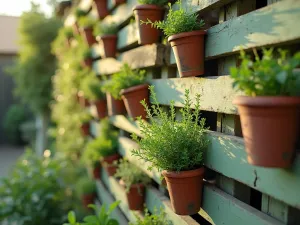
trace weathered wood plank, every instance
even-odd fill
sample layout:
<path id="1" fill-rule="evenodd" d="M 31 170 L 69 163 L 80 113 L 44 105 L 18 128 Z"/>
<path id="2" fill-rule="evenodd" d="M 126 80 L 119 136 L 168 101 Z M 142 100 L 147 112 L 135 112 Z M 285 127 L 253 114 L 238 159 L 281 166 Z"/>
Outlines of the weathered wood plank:
<path id="1" fill-rule="evenodd" d="M 137 45 L 138 39 L 137 27 L 136 23 L 130 23 L 130 24 L 121 29 L 118 34 L 118 49 L 121 50 L 125 48 L 128 48 L 128 46 L 135 45 Z"/>
<path id="2" fill-rule="evenodd" d="M 235 0 L 200 0 L 202 1 L 196 0 L 191 0 L 189 1 L 183 1 L 184 8 L 185 7 L 190 7 L 194 10 L 199 12 L 200 13 L 204 13 L 212 10 L 217 9 Z"/>
<path id="3" fill-rule="evenodd" d="M 238 114 L 236 107 L 232 103 L 233 98 L 240 94 L 232 89 L 232 79 L 228 76 L 220 76 L 216 77 L 194 78 L 187 78 L 183 79 L 177 78 L 168 79 L 152 80 L 150 83 L 154 85 L 158 100 L 161 104 L 165 105 L 169 105 L 171 100 L 175 100 L 175 106 L 182 107 L 184 99 L 185 89 L 189 89 L 190 93 L 190 96 L 193 101 L 195 100 L 196 94 L 200 94 L 201 109 L 208 111 L 221 112 L 229 114 Z"/>
<path id="4" fill-rule="evenodd" d="M 101 59 L 97 61 L 94 61 L 93 66 L 93 68 L 96 74 L 99 75 L 106 75 L 113 74 L 119 71 L 122 65 L 122 63 L 114 58 L 104 58 L 106 59 Z"/>
<path id="5" fill-rule="evenodd" d="M 126 131 L 130 133 L 135 133 L 140 136 L 141 136 L 140 128 L 138 122 L 137 122 L 133 120 L 129 120 L 124 116 L 120 115 L 118 116 L 114 116 L 109 118 L 111 123 L 115 126 Z"/>

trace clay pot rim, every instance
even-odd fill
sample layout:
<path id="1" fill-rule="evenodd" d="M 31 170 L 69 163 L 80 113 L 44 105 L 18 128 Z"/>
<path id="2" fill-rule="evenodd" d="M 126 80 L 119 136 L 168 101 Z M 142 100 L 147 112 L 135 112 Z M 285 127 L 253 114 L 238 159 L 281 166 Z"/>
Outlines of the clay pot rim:
<path id="1" fill-rule="evenodd" d="M 179 178 L 177 179 L 192 177 L 200 176 L 204 174 L 205 169 L 204 167 L 200 167 L 200 168 L 192 170 L 184 171 L 178 171 L 180 172 L 175 171 L 171 171 L 163 170 L 162 172 L 163 176 L 170 178 Z"/>
<path id="2" fill-rule="evenodd" d="M 248 96 L 238 96 L 233 100 L 233 104 L 239 105 L 240 106 L 259 107 L 283 107 L 300 105 L 300 97 L 294 96 L 258 96 L 254 97 Z"/>
<path id="3" fill-rule="evenodd" d="M 148 89 L 149 85 L 147 84 L 139 84 L 141 85 L 137 85 L 129 88 L 124 89 L 123 88 L 120 92 L 121 95 L 125 95 L 133 92 L 138 91 L 142 89 Z"/>
<path id="4" fill-rule="evenodd" d="M 117 153 L 114 154 L 109 156 L 103 157 L 103 161 L 105 162 L 109 161 L 113 160 L 111 161 L 115 161 L 121 158 L 121 156 Z"/>
<path id="5" fill-rule="evenodd" d="M 117 35 L 115 34 L 104 34 L 106 35 L 102 35 L 101 34 L 100 39 L 117 39 Z"/>
<path id="6" fill-rule="evenodd" d="M 151 4 L 140 4 L 142 5 L 138 5 L 133 8 L 133 11 L 146 10 L 155 10 L 160 11 L 164 10 L 164 8 L 157 5 Z"/>
<path id="7" fill-rule="evenodd" d="M 197 31 L 185 32 L 181 33 L 172 35 L 169 37 L 168 38 L 168 42 L 175 41 L 177 39 L 193 36 L 207 35 L 205 34 L 208 33 L 204 30 L 195 30 Z"/>

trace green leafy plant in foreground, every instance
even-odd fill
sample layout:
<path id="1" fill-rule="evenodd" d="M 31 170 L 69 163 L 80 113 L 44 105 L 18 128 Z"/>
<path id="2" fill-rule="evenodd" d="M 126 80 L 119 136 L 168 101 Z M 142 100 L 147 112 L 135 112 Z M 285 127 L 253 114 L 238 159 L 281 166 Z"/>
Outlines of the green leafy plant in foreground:
<path id="1" fill-rule="evenodd" d="M 170 9 L 168 14 L 166 20 L 160 21 L 154 21 L 154 22 L 148 19 L 147 21 L 141 21 L 141 24 L 150 24 L 155 28 L 163 30 L 164 34 L 168 37 L 172 35 L 181 33 L 194 31 L 196 30 L 200 30 L 205 24 L 203 20 L 198 21 L 198 16 L 197 12 L 194 12 L 190 9 L 184 9 L 181 0 L 180 0 L 175 3 L 180 6 L 178 10 L 173 10 L 172 7 L 171 3 L 168 4 Z"/>
<path id="2" fill-rule="evenodd" d="M 94 28 L 94 35 L 96 36 L 109 35 L 113 35 L 117 34 L 118 30 L 118 26 L 114 23 L 99 23 L 101 24 L 96 24 Z"/>
<path id="3" fill-rule="evenodd" d="M 168 1 L 169 0 L 138 0 L 139 5 L 140 4 L 144 4 L 157 5 L 161 6 L 165 5 Z"/>
<path id="4" fill-rule="evenodd" d="M 197 94 L 196 101 L 194 106 L 195 110 L 191 109 L 192 105 L 188 90 L 185 91 L 185 98 L 184 107 L 180 110 L 181 116 L 181 120 L 176 120 L 174 101 L 171 101 L 169 114 L 160 107 L 153 86 L 150 86 L 151 97 L 153 104 L 151 108 L 143 101 L 141 102 L 145 108 L 151 124 L 148 124 L 139 117 L 139 121 L 143 138 L 139 139 L 135 133 L 131 137 L 139 144 L 140 149 L 133 150 L 132 154 L 144 160 L 152 163 L 149 169 L 156 166 L 159 170 L 176 171 L 183 171 L 195 169 L 201 167 L 203 164 L 203 156 L 208 146 L 209 142 L 206 135 L 205 120 L 204 118 L 200 119 L 200 96 Z"/>
<path id="5" fill-rule="evenodd" d="M 161 208 L 159 215 L 156 210 L 155 210 L 154 214 L 150 214 L 148 210 L 146 208 L 144 218 L 142 218 L 138 216 L 136 216 L 137 221 L 133 223 L 131 222 L 130 221 L 129 225 L 170 225 L 173 223 L 166 218 L 166 214 Z"/>
<path id="6" fill-rule="evenodd" d="M 274 48 L 262 49 L 262 57 L 260 57 L 255 49 L 253 50 L 255 59 L 254 60 L 241 49 L 240 55 L 241 63 L 239 67 L 232 67 L 230 70 L 231 76 L 234 80 L 233 87 L 242 91 L 249 96 L 291 96 L 300 95 L 300 72 L 297 73 L 293 70 L 300 65 L 300 52 L 296 53 L 293 57 L 288 57 L 288 51 L 278 49 L 279 57 L 274 56 Z"/>
<path id="7" fill-rule="evenodd" d="M 84 93 L 84 95 L 88 100 L 93 101 L 105 99 L 106 97 L 105 93 L 101 90 L 101 84 L 99 80 L 96 76 L 95 73 L 89 70 L 88 71 L 83 80 L 80 87 L 81 87 L 81 89 Z"/>
<path id="8" fill-rule="evenodd" d="M 146 83 L 145 70 L 132 70 L 128 64 L 124 64 L 119 72 L 113 75 L 111 79 L 105 81 L 102 87 L 103 92 L 108 92 L 116 99 L 121 99 L 121 96 L 120 91 L 123 89 Z"/>
<path id="9" fill-rule="evenodd" d="M 126 191 L 128 192 L 133 184 L 143 184 L 145 185 L 149 183 L 150 182 L 150 178 L 142 171 L 136 166 L 135 165 L 130 163 L 126 160 L 120 160 L 116 174 L 114 175 L 116 178 L 120 178 L 125 184 Z"/>
<path id="10" fill-rule="evenodd" d="M 119 225 L 119 222 L 116 220 L 111 218 L 111 214 L 120 203 L 121 202 L 117 201 L 113 203 L 107 209 L 106 205 L 102 205 L 99 210 L 95 205 L 89 205 L 89 207 L 93 209 L 95 213 L 95 215 L 91 215 L 87 216 L 82 220 L 85 222 L 77 222 L 75 213 L 72 211 L 71 210 L 68 214 L 68 222 L 70 223 L 65 223 L 62 225 Z"/>

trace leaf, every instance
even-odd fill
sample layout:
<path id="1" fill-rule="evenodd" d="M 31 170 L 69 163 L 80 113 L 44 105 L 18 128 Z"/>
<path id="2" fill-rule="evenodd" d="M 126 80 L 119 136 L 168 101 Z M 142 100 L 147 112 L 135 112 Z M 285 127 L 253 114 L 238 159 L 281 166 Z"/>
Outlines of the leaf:
<path id="1" fill-rule="evenodd" d="M 276 75 L 276 79 L 280 84 L 284 84 L 286 82 L 287 76 L 287 72 L 286 71 L 282 71 L 280 72 Z"/>
<path id="2" fill-rule="evenodd" d="M 98 218 L 96 216 L 92 215 L 84 217 L 83 221 L 84 219 L 84 222 L 86 222 L 90 224 L 97 224 L 98 220 Z"/>
<path id="3" fill-rule="evenodd" d="M 108 214 L 111 214 L 114 209 L 120 204 L 120 201 L 117 201 L 113 203 L 109 206 Z"/>
<path id="4" fill-rule="evenodd" d="M 118 221 L 114 219 L 110 219 L 107 224 L 108 225 L 119 225 L 119 222 Z"/>
<path id="5" fill-rule="evenodd" d="M 76 223 L 76 216 L 74 211 L 70 211 L 68 214 L 68 219 L 69 223 L 73 224 Z"/>

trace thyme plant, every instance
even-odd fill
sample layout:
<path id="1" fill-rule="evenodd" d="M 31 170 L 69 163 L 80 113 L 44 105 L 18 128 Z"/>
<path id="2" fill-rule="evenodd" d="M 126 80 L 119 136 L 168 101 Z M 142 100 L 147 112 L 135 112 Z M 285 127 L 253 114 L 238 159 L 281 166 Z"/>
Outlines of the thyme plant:
<path id="1" fill-rule="evenodd" d="M 182 118 L 181 120 L 176 120 L 174 101 L 171 101 L 169 113 L 163 110 L 159 105 L 153 86 L 148 89 L 150 89 L 151 97 L 153 105 L 150 107 L 143 101 L 141 102 L 147 112 L 147 116 L 150 120 L 150 124 L 145 123 L 140 117 L 139 121 L 143 138 L 139 139 L 135 133 L 131 137 L 140 145 L 140 149 L 133 150 L 132 154 L 144 160 L 153 163 L 149 168 L 155 167 L 159 170 L 176 171 L 183 171 L 192 170 L 201 167 L 203 164 L 203 156 L 208 146 L 209 142 L 206 135 L 205 118 L 200 119 L 200 95 L 196 96 L 195 110 L 191 109 L 192 105 L 188 90 L 185 91 L 185 97 L 184 106 L 180 111 Z"/>

